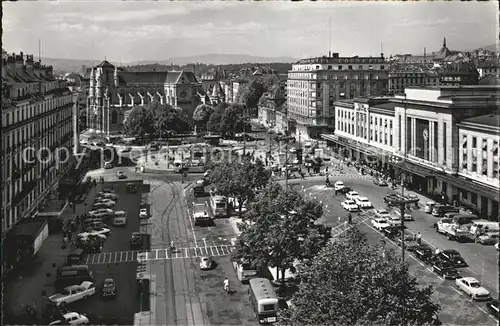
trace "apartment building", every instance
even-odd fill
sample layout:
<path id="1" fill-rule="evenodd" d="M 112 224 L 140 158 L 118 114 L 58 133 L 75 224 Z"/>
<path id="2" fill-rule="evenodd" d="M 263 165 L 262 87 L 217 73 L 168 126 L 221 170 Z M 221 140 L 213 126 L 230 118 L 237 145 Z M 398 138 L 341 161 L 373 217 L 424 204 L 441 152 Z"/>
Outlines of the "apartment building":
<path id="1" fill-rule="evenodd" d="M 334 102 L 340 100 L 371 96 L 386 95 L 388 88 L 388 65 L 383 55 L 379 57 L 340 57 L 337 52 L 324 57 L 303 59 L 292 65 L 292 70 L 288 71 L 287 92 L 288 117 L 296 126 L 296 130 L 292 130 L 296 136 L 301 135 L 302 139 L 317 138 L 321 134 L 333 129 L 335 117 L 334 110 Z"/>
<path id="2" fill-rule="evenodd" d="M 335 106 L 336 121 L 334 133 L 320 135 L 335 151 L 350 159 L 358 161 L 366 161 L 393 176 L 400 176 L 414 189 L 423 191 L 430 195 L 445 195 L 447 202 L 457 201 L 466 204 L 490 217 L 498 216 L 499 173 L 498 166 L 498 119 L 497 110 L 500 99 L 500 86 L 440 86 L 421 88 L 407 88 L 404 93 L 388 98 L 370 98 L 336 101 Z"/>
<path id="3" fill-rule="evenodd" d="M 73 161 L 67 156 L 73 154 L 74 138 L 74 101 L 72 92 L 68 89 L 66 81 L 56 79 L 53 75 L 53 68 L 34 61 L 32 55 L 27 55 L 25 61 L 22 53 L 9 55 L 2 59 L 2 131 L 1 136 L 2 184 L 2 236 L 8 231 L 21 219 L 32 216 L 47 199 L 57 194 L 59 180 L 66 173 Z"/>

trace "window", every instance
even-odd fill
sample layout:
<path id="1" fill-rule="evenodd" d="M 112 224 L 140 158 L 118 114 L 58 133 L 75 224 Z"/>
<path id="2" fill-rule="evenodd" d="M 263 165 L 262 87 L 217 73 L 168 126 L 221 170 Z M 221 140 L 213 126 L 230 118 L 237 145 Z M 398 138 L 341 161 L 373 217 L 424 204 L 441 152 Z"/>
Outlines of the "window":
<path id="1" fill-rule="evenodd" d="M 472 137 L 472 148 L 475 149 L 477 148 L 477 139 L 476 137 Z"/>
<path id="2" fill-rule="evenodd" d="M 493 141 L 493 145 L 492 150 L 493 156 L 498 156 L 498 141 L 494 140 L 496 141 Z"/>
<path id="3" fill-rule="evenodd" d="M 473 205 L 477 205 L 477 194 L 473 193 L 471 193 L 471 202 Z"/>
<path id="4" fill-rule="evenodd" d="M 462 146 L 463 148 L 467 148 L 467 135 L 464 134 L 462 137 Z M 447 138 L 445 136 L 443 140 Z"/>
<path id="5" fill-rule="evenodd" d="M 339 65 L 338 68 L 338 70 L 342 70 L 342 65 Z"/>
<path id="6" fill-rule="evenodd" d="M 361 65 L 359 65 L 358 68 L 359 70 L 363 70 L 363 66 Z"/>
<path id="7" fill-rule="evenodd" d="M 352 64 L 351 66 L 350 64 L 348 67 L 349 70 L 352 70 L 353 68 Z"/>
<path id="8" fill-rule="evenodd" d="M 467 169 L 468 167 L 468 157 L 466 153 L 464 151 L 462 158 L 462 169 Z"/>
<path id="9" fill-rule="evenodd" d="M 488 168 L 488 164 L 487 159 L 483 159 L 482 162 L 482 175 L 486 176 L 487 174 Z"/>
<path id="10" fill-rule="evenodd" d="M 493 162 L 493 178 L 499 179 L 497 178 L 499 178 L 499 163 L 497 162 Z"/>
<path id="11" fill-rule="evenodd" d="M 485 151 L 487 150 L 487 141 L 488 140 L 484 139 L 482 141 L 482 150 Z"/>

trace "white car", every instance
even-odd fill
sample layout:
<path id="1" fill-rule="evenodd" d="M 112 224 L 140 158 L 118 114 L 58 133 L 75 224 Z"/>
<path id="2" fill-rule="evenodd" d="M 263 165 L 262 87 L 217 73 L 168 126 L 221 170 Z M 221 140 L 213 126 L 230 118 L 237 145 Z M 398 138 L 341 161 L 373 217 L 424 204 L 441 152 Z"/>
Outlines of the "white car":
<path id="1" fill-rule="evenodd" d="M 102 235 L 106 237 L 110 235 L 111 234 L 111 230 L 107 228 L 101 227 L 102 228 L 92 230 L 91 232 L 87 232 L 79 233 L 77 236 L 80 238 L 87 238 L 92 235 Z"/>
<path id="2" fill-rule="evenodd" d="M 82 299 L 86 299 L 90 296 L 95 294 L 95 287 L 93 283 L 88 281 L 84 281 L 81 285 L 76 285 L 65 287 L 62 293 L 54 294 L 48 298 L 51 302 L 57 306 L 62 306 L 63 308 L 66 304 L 74 302 Z"/>
<path id="3" fill-rule="evenodd" d="M 391 218 L 391 217 L 388 211 L 384 209 L 377 209 L 375 210 L 375 214 L 378 218 L 382 218 L 387 220 Z"/>
<path id="4" fill-rule="evenodd" d="M 89 320 L 85 315 L 77 313 L 78 312 L 70 312 L 65 314 L 64 314 L 60 320 L 52 321 L 54 322 L 49 323 L 49 325 L 80 325 L 89 324 Z"/>
<path id="5" fill-rule="evenodd" d="M 114 207 L 116 203 L 112 201 L 97 201 L 93 203 L 93 208 L 98 208 L 96 209 L 105 208 L 109 208 L 107 209 Z"/>
<path id="6" fill-rule="evenodd" d="M 358 197 L 359 197 L 359 194 L 355 191 L 351 191 L 347 193 L 346 196 L 347 199 L 354 200 Z"/>
<path id="7" fill-rule="evenodd" d="M 478 300 L 490 300 L 490 295 L 489 291 L 484 288 L 480 285 L 479 281 L 472 277 L 465 277 L 463 278 L 456 279 L 456 286 L 463 292 L 471 297 L 471 299 Z"/>
<path id="8" fill-rule="evenodd" d="M 139 214 L 139 218 L 148 218 L 148 216 L 147 209 L 145 208 L 141 208 Z"/>
<path id="9" fill-rule="evenodd" d="M 114 167 L 113 166 L 111 162 L 105 162 L 104 164 L 104 168 L 106 169 L 110 169 Z"/>
<path id="10" fill-rule="evenodd" d="M 355 200 L 356 204 L 361 208 L 369 208 L 373 207 L 372 203 L 369 201 L 367 197 L 358 196 Z"/>
<path id="11" fill-rule="evenodd" d="M 380 231 L 384 228 L 386 228 L 390 226 L 389 222 L 386 219 L 382 218 L 374 218 L 376 219 L 372 219 L 371 223 L 374 228 Z"/>
<path id="12" fill-rule="evenodd" d="M 101 217 L 109 215 L 113 215 L 114 214 L 113 210 L 106 208 L 102 208 L 100 209 L 94 210 L 89 212 L 89 215 L 93 217 Z"/>
<path id="13" fill-rule="evenodd" d="M 334 185 L 334 190 L 337 191 L 343 189 L 345 187 L 345 183 L 344 185 L 343 181 L 336 181 Z"/>
<path id="14" fill-rule="evenodd" d="M 95 198 L 101 199 L 99 200 L 108 199 L 114 201 L 116 201 L 118 199 L 118 195 L 117 195 L 113 193 L 102 193 L 104 194 L 100 194 Z"/>
<path id="15" fill-rule="evenodd" d="M 359 208 L 355 201 L 351 200 L 347 200 L 341 203 L 342 207 L 350 212 L 355 212 L 359 210 Z"/>
<path id="16" fill-rule="evenodd" d="M 498 243 L 494 245 L 495 248 L 498 252 L 499 250 L 499 243 Z"/>

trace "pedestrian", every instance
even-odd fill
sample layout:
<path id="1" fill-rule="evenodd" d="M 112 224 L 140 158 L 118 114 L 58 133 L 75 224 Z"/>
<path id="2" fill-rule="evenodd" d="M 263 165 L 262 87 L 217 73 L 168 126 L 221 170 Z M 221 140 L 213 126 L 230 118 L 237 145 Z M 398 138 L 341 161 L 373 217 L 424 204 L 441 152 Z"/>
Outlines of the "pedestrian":
<path id="1" fill-rule="evenodd" d="M 351 224 L 352 224 L 352 216 L 350 212 L 348 214 L 348 223 Z"/>
<path id="2" fill-rule="evenodd" d="M 438 248 L 436 248 L 435 253 L 436 256 L 440 254 L 441 252 L 442 251 Z"/>
<path id="3" fill-rule="evenodd" d="M 422 241 L 421 237 L 422 239 L 422 237 L 420 232 L 419 231 L 416 235 L 416 241 L 418 245 L 421 245 Z"/>

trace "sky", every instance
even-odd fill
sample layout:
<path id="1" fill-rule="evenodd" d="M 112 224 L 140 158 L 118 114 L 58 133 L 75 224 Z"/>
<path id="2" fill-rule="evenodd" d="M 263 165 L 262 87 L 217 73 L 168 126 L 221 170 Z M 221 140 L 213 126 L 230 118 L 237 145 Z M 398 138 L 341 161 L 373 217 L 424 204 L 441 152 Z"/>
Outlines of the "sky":
<path id="1" fill-rule="evenodd" d="M 38 56 L 38 39 L 41 39 L 42 57 L 96 60 L 104 57 L 113 62 L 130 62 L 148 60 L 164 60 L 175 57 L 209 54 L 245 54 L 270 57 L 285 56 L 295 58 L 301 58 L 325 55 L 330 49 L 342 56 L 359 56 L 380 55 L 381 43 L 385 54 L 407 53 L 422 54 L 424 47 L 430 52 L 439 50 L 446 36 L 448 48 L 455 50 L 470 50 L 495 43 L 497 39 L 498 9 L 495 1 L 479 2 L 348 2 L 344 1 L 302 2 L 268 1 L 264 2 L 208 1 L 203 2 L 187 1 L 80 1 L 32 1 L 2 2 L 3 12 L 3 22 L 2 47 L 10 53 L 15 52 L 33 53 Z"/>

